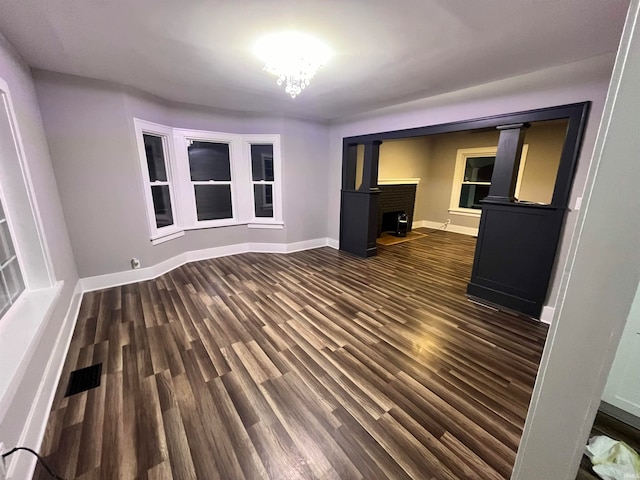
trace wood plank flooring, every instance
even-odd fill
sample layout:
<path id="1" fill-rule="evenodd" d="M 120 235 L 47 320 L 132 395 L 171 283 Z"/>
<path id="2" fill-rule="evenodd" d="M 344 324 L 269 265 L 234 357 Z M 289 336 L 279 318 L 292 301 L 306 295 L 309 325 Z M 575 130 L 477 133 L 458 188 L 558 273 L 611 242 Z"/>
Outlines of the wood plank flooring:
<path id="1" fill-rule="evenodd" d="M 640 431 L 633 427 L 610 416 L 603 412 L 599 411 L 596 416 L 591 432 L 590 436 L 603 435 L 607 436 L 613 439 L 622 441 L 640 453 Z M 575 480 L 600 480 L 600 478 L 593 470 L 589 458 L 583 455 L 579 471 Z"/>
<path id="2" fill-rule="evenodd" d="M 325 247 L 292 254 L 245 254 L 187 264 L 157 279 L 85 294 L 61 381 L 57 391 L 41 451 L 55 470 L 66 479 L 465 479 L 502 479 L 510 476 L 547 330 L 545 325 L 486 309 L 469 302 L 464 295 L 471 268 L 475 238 L 439 231 L 405 244 L 379 248 L 379 256 L 364 260 Z M 64 399 L 70 371 L 102 362 L 102 386 Z M 33 478 L 49 478 L 39 468 Z"/>

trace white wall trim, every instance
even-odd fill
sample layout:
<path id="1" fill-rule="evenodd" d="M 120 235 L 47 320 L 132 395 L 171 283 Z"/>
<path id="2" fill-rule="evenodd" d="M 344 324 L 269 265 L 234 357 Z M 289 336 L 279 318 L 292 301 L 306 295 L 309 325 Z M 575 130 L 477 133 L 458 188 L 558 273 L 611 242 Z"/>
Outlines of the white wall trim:
<path id="1" fill-rule="evenodd" d="M 555 307 L 548 306 L 544 306 L 541 313 L 540 317 L 540 321 L 547 324 L 551 325 L 555 312 Z"/>
<path id="2" fill-rule="evenodd" d="M 78 280 L 61 327 L 55 340 L 51 355 L 46 366 L 40 383 L 19 440 L 17 445 L 28 445 L 35 449 L 40 450 L 51 410 L 77 320 L 83 294 Z M 7 460 L 7 478 L 32 478 L 37 461 L 35 457 L 29 456 L 18 456 Z M 53 305 L 49 310 L 53 311 Z"/>
<path id="3" fill-rule="evenodd" d="M 459 207 L 460 199 L 464 177 L 467 158 L 473 157 L 496 156 L 498 145 L 492 146 L 458 149 L 457 151 L 456 162 L 453 176 L 449 212 L 451 213 L 462 214 L 466 212 L 474 216 L 480 216 L 480 212 L 470 208 Z M 528 144 L 524 144 L 522 148 L 521 158 L 517 177 L 515 195 L 518 198 L 528 153 Z M 485 185 L 490 185 L 490 182 L 486 182 Z"/>
<path id="4" fill-rule="evenodd" d="M 398 178 L 396 179 L 379 179 L 377 183 L 379 185 L 397 185 L 408 184 L 419 185 L 421 178 Z"/>
<path id="5" fill-rule="evenodd" d="M 328 246 L 337 250 L 339 249 L 339 240 L 330 238 L 327 238 L 327 244 Z"/>
<path id="6" fill-rule="evenodd" d="M 456 209 L 450 208 L 448 211 L 449 214 L 464 216 L 478 218 L 478 220 L 481 216 L 481 210 L 462 209 L 458 208 Z"/>
<path id="7" fill-rule="evenodd" d="M 305 250 L 318 248 L 328 246 L 328 239 L 326 238 L 322 238 L 305 241 L 297 242 L 286 245 L 286 253 L 292 253 Z"/>
<path id="8" fill-rule="evenodd" d="M 287 244 L 283 243 L 243 243 L 192 251 L 184 252 L 176 256 L 149 267 L 81 278 L 80 281 L 82 293 L 143 281 L 154 279 L 178 267 L 190 262 L 244 253 L 290 253 L 327 246 L 337 249 L 337 241 L 326 237 Z"/>
<path id="9" fill-rule="evenodd" d="M 28 201 L 28 206 L 33 217 L 38 241 L 38 246 L 42 253 L 49 287 L 55 287 L 56 281 L 52 260 L 39 207 L 36 200 L 37 198 L 26 154 L 11 95 L 8 84 L 4 79 L 0 77 L 0 103 L 4 95 L 4 103 L 16 153 L 20 167 Z M 27 290 L 34 289 L 33 281 L 25 267 L 25 252 L 22 252 L 21 247 L 16 241 L 15 232 L 11 232 L 19 261 L 20 269 L 23 274 Z M 11 212 L 8 204 L 4 201 L 5 215 L 11 226 Z M 0 196 L 4 196 L 4 192 L 0 192 Z M 18 181 L 13 178 L 7 180 Z"/>
<path id="10" fill-rule="evenodd" d="M 416 221 L 412 223 L 412 228 L 424 228 L 437 229 L 445 230 L 450 232 L 462 234 L 470 236 L 478 236 L 478 228 L 459 226 L 460 225 L 450 224 L 443 226 L 445 222 L 437 222 L 426 220 L 422 220 L 420 221 Z"/>
<path id="11" fill-rule="evenodd" d="M 6 406 L 12 402 L 19 385 L 19 381 L 23 376 L 36 347 L 58 301 L 64 282 L 58 282 L 54 287 L 24 292 L 3 318 L 0 324 L 0 363 L 2 367 L 2 373 L 0 379 L 0 414 L 6 410 Z"/>

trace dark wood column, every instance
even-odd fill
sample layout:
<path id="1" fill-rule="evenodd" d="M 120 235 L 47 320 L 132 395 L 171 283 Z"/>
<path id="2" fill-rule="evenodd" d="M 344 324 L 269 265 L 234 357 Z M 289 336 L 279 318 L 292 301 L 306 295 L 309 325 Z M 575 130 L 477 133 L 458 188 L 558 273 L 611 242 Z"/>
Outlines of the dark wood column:
<path id="1" fill-rule="evenodd" d="M 340 250 L 362 257 L 376 256 L 377 214 L 379 190 L 377 186 L 378 174 L 379 148 L 381 141 L 363 142 L 364 148 L 364 155 L 362 169 L 362 181 L 358 189 L 355 188 L 357 181 L 356 175 L 357 165 L 357 144 L 345 145 L 343 172 L 343 182 L 341 194 L 340 241 Z"/>
<path id="2" fill-rule="evenodd" d="M 539 318 L 545 301 L 566 209 L 550 205 L 541 205 L 515 201 L 515 191 L 525 132 L 529 125 L 524 123 L 499 126 L 500 136 L 489 195 L 481 201 L 482 211 L 471 279 L 467 287 L 467 294 L 474 299 L 535 318 Z"/>
<path id="3" fill-rule="evenodd" d="M 489 193 L 485 200 L 493 202 L 511 202 L 515 200 L 515 193 L 517 177 L 521 158 L 525 131 L 529 126 L 528 124 L 521 123 L 496 127 L 500 132 L 499 141 Z"/>

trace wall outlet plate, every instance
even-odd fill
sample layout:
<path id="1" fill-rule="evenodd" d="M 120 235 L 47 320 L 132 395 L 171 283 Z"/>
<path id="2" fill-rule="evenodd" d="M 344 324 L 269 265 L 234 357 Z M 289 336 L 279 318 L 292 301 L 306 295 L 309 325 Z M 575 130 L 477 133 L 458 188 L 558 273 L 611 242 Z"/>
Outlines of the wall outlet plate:
<path id="1" fill-rule="evenodd" d="M 130 262 L 131 263 L 131 267 L 132 269 L 136 269 L 140 268 L 141 264 L 140 265 L 140 260 L 136 258 L 132 258 Z"/>

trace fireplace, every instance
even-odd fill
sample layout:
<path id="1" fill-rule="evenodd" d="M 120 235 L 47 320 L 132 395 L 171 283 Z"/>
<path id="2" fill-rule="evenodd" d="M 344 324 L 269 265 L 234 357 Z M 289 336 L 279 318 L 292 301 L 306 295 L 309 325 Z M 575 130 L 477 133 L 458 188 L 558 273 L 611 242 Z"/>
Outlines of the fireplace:
<path id="1" fill-rule="evenodd" d="M 377 237 L 381 236 L 382 232 L 387 231 L 395 231 L 397 223 L 398 214 L 406 214 L 408 218 L 408 230 L 410 232 L 413 220 L 416 195 L 417 185 L 413 184 L 387 184 L 378 186 L 380 190 L 378 208 L 378 220 Z"/>
<path id="2" fill-rule="evenodd" d="M 403 209 L 398 211 L 384 212 L 382 215 L 381 225 L 380 228 L 381 232 L 395 232 L 397 227 L 398 217 L 401 215 L 406 213 Z"/>

